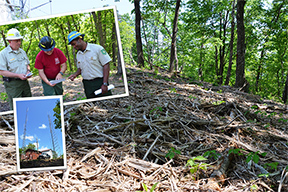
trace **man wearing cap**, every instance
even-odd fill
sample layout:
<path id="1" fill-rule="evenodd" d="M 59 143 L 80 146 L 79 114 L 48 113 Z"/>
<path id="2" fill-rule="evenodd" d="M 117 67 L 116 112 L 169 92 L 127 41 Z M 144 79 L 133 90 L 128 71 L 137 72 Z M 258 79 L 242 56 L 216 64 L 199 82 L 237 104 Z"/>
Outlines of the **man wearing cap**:
<path id="1" fill-rule="evenodd" d="M 88 43 L 84 41 L 84 35 L 76 31 L 72 31 L 68 36 L 68 42 L 74 49 L 78 50 L 77 55 L 77 71 L 73 74 L 67 77 L 73 81 L 77 76 L 81 74 L 83 78 L 83 82 L 85 94 L 87 99 L 92 98 L 104 96 L 112 95 L 111 89 L 108 92 L 108 82 L 110 67 L 109 63 L 112 59 L 110 57 L 102 46 Z M 99 89 L 103 90 L 101 95 L 95 95 L 94 92 Z"/>
<path id="2" fill-rule="evenodd" d="M 52 38 L 47 36 L 43 36 L 45 37 L 42 37 L 38 45 L 41 50 L 37 55 L 36 58 L 35 64 L 35 68 L 37 68 L 40 76 L 42 80 L 43 92 L 44 96 L 55 95 L 62 95 L 63 91 L 62 82 L 61 82 L 54 84 L 49 81 L 54 80 L 59 80 L 63 79 L 63 76 L 67 68 L 67 64 L 66 63 L 67 59 L 61 50 L 57 48 L 55 48 L 55 40 Z"/>
<path id="3" fill-rule="evenodd" d="M 10 44 L 0 52 L 0 73 L 3 77 L 4 85 L 8 98 L 9 105 L 11 110 L 13 109 L 13 98 L 24 97 L 32 97 L 30 86 L 27 80 L 32 75 L 29 75 L 30 71 L 30 65 L 29 67 L 30 62 L 24 50 L 20 48 L 21 44 L 22 37 L 17 29 L 13 28 L 8 31 L 6 38 Z"/>

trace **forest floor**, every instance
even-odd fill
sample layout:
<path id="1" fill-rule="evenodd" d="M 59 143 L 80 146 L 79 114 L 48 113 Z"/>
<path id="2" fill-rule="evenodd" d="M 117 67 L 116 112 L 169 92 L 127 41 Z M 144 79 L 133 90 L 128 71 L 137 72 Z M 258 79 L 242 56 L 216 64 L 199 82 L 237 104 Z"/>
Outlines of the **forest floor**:
<path id="1" fill-rule="evenodd" d="M 21 172 L 16 172 L 16 159 L 13 115 L 4 115 L 0 120 L 0 191 L 106 191 L 127 192 L 144 191 L 146 185 L 150 191 L 154 184 L 155 191 L 171 192 L 210 191 L 277 191 L 288 192 L 288 132 L 287 128 L 288 113 L 286 105 L 245 93 L 228 86 L 213 86 L 207 83 L 191 81 L 179 78 L 173 80 L 164 72 L 156 75 L 151 71 L 127 67 L 127 78 L 130 96 L 112 99 L 65 106 L 64 110 L 67 153 L 67 170 L 61 170 Z"/>
<path id="2" fill-rule="evenodd" d="M 82 77 L 80 76 L 73 81 L 66 79 L 70 75 L 65 75 L 66 80 L 63 83 L 63 102 L 69 102 L 76 101 L 85 100 L 86 96 L 85 98 L 84 90 L 82 82 Z M 112 90 L 112 94 L 115 95 L 124 94 L 125 90 L 124 86 L 123 79 L 122 77 L 118 76 L 114 73 L 111 73 L 109 80 L 109 83 L 114 85 L 116 87 Z M 44 96 L 43 94 L 43 90 L 42 83 L 39 75 L 32 77 L 28 79 L 31 88 L 31 92 L 33 97 Z M 0 98 L 0 112 L 10 111 L 9 106 L 9 105 L 7 101 L 7 96 L 5 97 L 6 94 L 2 79 L 0 81 L 0 92 L 2 95 Z"/>

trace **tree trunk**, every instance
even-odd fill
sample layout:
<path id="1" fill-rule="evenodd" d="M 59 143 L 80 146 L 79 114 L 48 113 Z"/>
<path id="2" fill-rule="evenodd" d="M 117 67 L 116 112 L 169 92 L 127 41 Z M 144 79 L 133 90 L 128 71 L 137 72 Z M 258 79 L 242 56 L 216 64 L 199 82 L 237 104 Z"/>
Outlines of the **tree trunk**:
<path id="1" fill-rule="evenodd" d="M 282 99 L 285 104 L 287 100 L 288 90 L 288 74 L 287 72 L 286 79 L 286 80 L 283 93 Z"/>
<path id="2" fill-rule="evenodd" d="M 255 89 L 258 93 L 259 89 L 259 84 L 261 73 L 261 71 L 263 63 L 262 63 L 264 56 L 264 50 L 265 46 L 263 46 L 261 53 L 259 67 L 258 65 L 256 80 L 255 87 Z"/>
<path id="3" fill-rule="evenodd" d="M 80 28 L 78 27 L 80 26 L 79 23 L 77 24 L 74 19 L 73 15 L 71 15 L 72 21 L 74 24 L 75 30 L 79 32 Z M 70 32 L 71 32 L 71 31 L 70 30 Z"/>
<path id="4" fill-rule="evenodd" d="M 174 20 L 173 24 L 172 39 L 171 45 L 170 62 L 169 73 L 173 73 L 174 68 L 177 73 L 178 63 L 177 53 L 176 40 L 178 28 L 178 23 L 179 11 L 181 0 L 177 0 L 176 4 Z"/>
<path id="5" fill-rule="evenodd" d="M 218 49 L 216 45 L 215 47 L 215 71 L 217 78 L 219 74 L 218 63 Z"/>
<path id="6" fill-rule="evenodd" d="M 203 54 L 204 50 L 203 51 L 204 47 L 204 43 L 202 40 L 201 44 L 200 53 L 200 62 L 198 71 L 198 75 L 201 81 L 202 80 L 203 82 L 203 68 L 204 58 L 203 60 L 204 56 L 204 52 Z"/>
<path id="7" fill-rule="evenodd" d="M 236 69 L 236 78 L 235 87 L 238 88 L 244 86 L 245 80 L 245 35 L 244 16 L 244 8 L 246 1 L 244 0 L 238 0 L 237 3 L 237 17 L 236 15 L 237 21 L 237 50 Z"/>
<path id="8" fill-rule="evenodd" d="M 32 41 L 29 41 L 29 43 L 26 50 L 25 51 L 28 56 L 28 53 L 30 49 L 30 47 L 32 43 Z M 32 39 L 32 36 L 33 38 L 35 28 L 33 28 L 31 32 L 30 38 L 28 39 Z"/>
<path id="9" fill-rule="evenodd" d="M 72 48 L 72 52 L 74 63 L 75 68 L 77 68 L 77 62 L 75 50 L 76 49 Z M 70 21 L 68 17 L 67 20 L 67 26 L 70 33 L 72 31 Z M 69 51 L 67 50 L 69 50 L 67 47 L 66 52 L 68 58 L 69 66 L 70 68 L 71 62 L 69 55 Z M 73 21 L 74 18 L 72 16 L 72 21 L 75 25 L 74 19 Z M 72 68 L 69 69 L 72 70 Z M 65 45 L 67 44 L 66 42 Z M 77 31 L 77 28 L 76 29 Z"/>
<path id="10" fill-rule="evenodd" d="M 4 30 L 1 30 L 1 33 L 4 44 L 5 42 L 5 47 L 7 47 L 8 46 L 4 32 Z"/>
<path id="11" fill-rule="evenodd" d="M 112 34 L 111 41 L 112 39 L 112 62 L 115 67 L 116 65 L 116 58 L 117 56 L 119 61 L 119 57 L 115 54 L 117 54 L 116 49 L 116 48 L 118 44 L 116 37 L 116 29 L 115 25 L 113 25 Z"/>
<path id="12" fill-rule="evenodd" d="M 40 39 L 41 35 L 40 32 L 37 21 L 35 19 L 34 23 L 35 21 L 35 25 L 37 29 L 38 34 L 38 38 L 40 42 L 41 38 Z"/>
<path id="13" fill-rule="evenodd" d="M 117 62 L 118 60 L 117 65 L 117 71 L 116 75 L 122 75 L 123 74 L 121 62 L 120 56 L 120 52 L 118 48 L 118 50 L 117 59 L 118 57 Z"/>
<path id="14" fill-rule="evenodd" d="M 152 53 L 150 46 L 150 42 L 149 44 L 146 34 L 144 22 L 142 19 L 143 32 L 144 36 L 144 41 L 145 39 L 148 55 L 147 53 L 148 62 L 150 65 L 150 70 L 154 69 L 153 68 L 152 61 L 151 57 Z"/>
<path id="15" fill-rule="evenodd" d="M 67 41 L 63 26 L 61 23 L 59 26 L 60 27 L 64 42 L 66 55 L 67 57 L 70 71 L 74 71 L 73 70 L 70 59 L 69 54 L 67 43 L 66 44 Z M 75 64 L 76 66 L 76 63 Z"/>
<path id="16" fill-rule="evenodd" d="M 48 23 L 44 22 L 46 23 L 44 24 L 46 29 L 47 35 L 47 36 L 51 37 L 49 29 Z"/>
<path id="17" fill-rule="evenodd" d="M 223 20 L 223 24 L 221 26 L 223 30 L 223 35 L 221 34 L 222 30 L 220 30 L 220 37 L 222 40 L 222 42 L 223 46 L 220 46 L 219 52 L 220 57 L 220 61 L 219 72 L 218 81 L 219 85 L 222 85 L 223 83 L 223 75 L 225 63 L 225 57 L 226 41 L 226 29 L 228 21 L 229 13 L 229 11 L 227 11 L 227 12 L 224 19 Z"/>
<path id="18" fill-rule="evenodd" d="M 105 16 L 102 16 L 104 19 L 101 20 L 101 13 L 102 12 L 98 12 L 98 18 L 100 13 L 100 16 L 99 21 L 101 21 L 102 31 L 103 37 L 103 44 L 106 45 L 107 33 L 107 29 L 106 22 L 103 22 L 102 24 L 102 20 L 105 21 L 107 20 L 107 13 L 109 12 L 103 11 L 104 15 Z"/>
<path id="19" fill-rule="evenodd" d="M 98 36 L 99 44 L 105 48 L 103 37 L 102 23 L 101 20 L 101 13 L 99 10 L 97 13 L 97 17 L 95 12 L 92 12 L 93 17 L 95 26 L 97 28 Z"/>
<path id="20" fill-rule="evenodd" d="M 137 54 L 138 64 L 140 67 L 144 67 L 143 49 L 142 48 L 141 30 L 141 19 L 140 4 L 140 0 L 134 0 L 135 14 L 135 28 L 136 42 Z"/>
<path id="21" fill-rule="evenodd" d="M 227 71 L 227 77 L 226 75 L 225 85 L 228 85 L 230 81 L 232 65 L 233 63 L 232 64 L 233 56 L 233 51 L 234 35 L 235 23 L 234 19 L 235 15 L 235 0 L 233 0 L 232 10 L 231 17 L 231 36 L 229 45 L 230 51 L 229 59 L 229 63 Z"/>

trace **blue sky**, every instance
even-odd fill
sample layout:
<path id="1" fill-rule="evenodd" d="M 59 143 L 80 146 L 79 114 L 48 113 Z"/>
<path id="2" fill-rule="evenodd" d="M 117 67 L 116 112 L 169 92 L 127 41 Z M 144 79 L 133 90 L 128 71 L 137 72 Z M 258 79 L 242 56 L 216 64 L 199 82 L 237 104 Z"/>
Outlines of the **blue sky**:
<path id="1" fill-rule="evenodd" d="M 90 9 L 103 7 L 103 5 L 107 5 L 111 6 L 115 5 L 120 14 L 128 13 L 130 14 L 132 9 L 134 8 L 134 4 L 129 2 L 129 0 L 119 0 L 119 2 L 115 2 L 114 0 L 83 0 L 79 1 L 71 0 L 52 0 L 52 2 L 47 4 L 44 3 L 49 2 L 49 0 L 30 0 L 30 8 L 32 9 L 40 5 L 45 4 L 45 5 L 31 11 L 30 16 L 30 18 L 32 18 L 50 15 L 65 13 L 69 12 L 80 11 Z M 27 7 L 29 4 L 27 0 L 27 2 Z"/>
<path id="2" fill-rule="evenodd" d="M 62 132 L 58 129 L 54 129 L 54 121 L 55 117 L 52 115 L 54 114 L 53 109 L 55 106 L 57 101 L 59 101 L 59 98 L 49 98 L 47 99 L 40 99 L 24 100 L 16 101 L 17 124 L 18 136 L 18 140 L 19 148 L 22 148 L 24 129 L 27 107 L 28 109 L 27 117 L 26 132 L 26 138 L 25 143 L 26 147 L 30 142 L 36 145 L 36 136 L 38 139 L 39 149 L 53 149 L 52 145 L 50 129 L 49 124 L 48 113 L 50 117 L 53 130 L 57 138 L 59 146 L 58 156 L 63 154 Z"/>

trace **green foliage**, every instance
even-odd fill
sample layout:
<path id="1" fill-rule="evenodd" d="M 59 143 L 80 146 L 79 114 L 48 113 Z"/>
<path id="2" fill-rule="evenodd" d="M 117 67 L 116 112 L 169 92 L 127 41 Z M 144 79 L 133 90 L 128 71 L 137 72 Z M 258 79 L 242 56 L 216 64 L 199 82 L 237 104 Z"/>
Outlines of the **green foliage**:
<path id="1" fill-rule="evenodd" d="M 36 146 L 34 144 L 30 143 L 25 147 L 19 148 L 19 153 L 20 155 L 26 153 L 24 152 L 28 149 L 31 149 L 36 150 Z"/>
<path id="2" fill-rule="evenodd" d="M 253 105 L 252 107 L 251 105 L 251 109 L 258 109 L 258 106 L 257 105 Z"/>
<path id="3" fill-rule="evenodd" d="M 250 163 L 248 162 L 253 161 L 254 163 L 258 163 L 260 158 L 259 154 L 260 155 L 264 157 L 265 157 L 267 153 L 266 152 L 262 153 L 259 153 L 259 151 L 255 152 L 251 152 L 246 155 L 246 163 Z M 245 150 L 237 148 L 235 149 L 230 149 L 228 152 L 228 154 L 233 153 L 233 154 L 241 156 L 245 154 L 241 153 L 241 151 L 245 151 Z"/>
<path id="4" fill-rule="evenodd" d="M 85 96 L 81 96 L 76 99 L 77 101 L 81 100 L 85 100 L 87 98 Z"/>
<path id="5" fill-rule="evenodd" d="M 128 112 L 130 112 L 132 108 L 132 106 L 128 106 L 127 109 Z"/>
<path id="6" fill-rule="evenodd" d="M 142 182 L 142 186 L 144 190 L 145 191 L 135 191 L 138 192 L 152 192 L 156 189 L 156 185 L 157 186 L 159 182 L 156 182 L 155 185 L 154 183 L 152 187 L 149 191 L 147 185 L 143 183 Z"/>
<path id="7" fill-rule="evenodd" d="M 258 154 L 259 154 L 259 151 L 255 152 L 251 152 L 247 155 L 246 162 L 247 163 L 251 161 L 251 159 L 254 163 L 258 163 L 260 158 Z M 261 153 L 260 155 L 264 157 L 265 157 L 267 153 Z"/>
<path id="8" fill-rule="evenodd" d="M 231 17 L 232 3 L 228 1 L 212 1 L 201 0 L 197 1 L 185 1 L 181 2 L 177 34 L 177 45 L 178 69 L 184 77 L 190 78 L 190 80 L 203 81 L 221 85 L 220 78 L 226 79 L 228 67 L 231 35 L 234 32 L 232 66 L 230 80 L 227 85 L 233 86 L 235 82 L 236 72 L 237 28 L 231 29 Z M 257 94 L 265 98 L 281 101 L 284 86 L 286 79 L 288 63 L 287 58 L 287 47 L 288 37 L 286 31 L 288 19 L 284 13 L 287 7 L 284 3 L 282 8 L 277 2 L 267 6 L 267 2 L 263 0 L 246 2 L 245 9 L 245 43 L 246 47 L 245 62 L 245 76 L 250 86 L 250 93 Z M 35 58 L 39 51 L 38 45 L 40 36 L 49 35 L 55 39 L 57 48 L 61 49 L 69 58 L 74 58 L 72 46 L 67 46 L 67 34 L 71 31 L 78 30 L 85 35 L 85 40 L 94 43 L 99 43 L 100 32 L 97 27 L 102 25 L 106 51 L 110 56 L 115 55 L 111 69 L 116 69 L 118 50 L 113 48 L 117 41 L 115 37 L 115 23 L 113 11 L 109 10 L 97 11 L 102 15 L 96 22 L 91 13 L 83 13 L 70 16 L 63 16 L 56 18 L 36 20 L 7 25 L 2 27 L 3 32 L 12 27 L 16 27 L 24 37 L 21 47 L 27 52 L 31 65 L 31 69 L 36 76 L 39 71 L 34 68 Z M 168 70 L 170 61 L 171 34 L 175 12 L 175 1 L 167 1 L 161 0 L 157 1 L 141 0 L 141 30 L 143 46 L 143 56 L 145 60 L 145 68 L 154 69 L 156 74 L 159 67 Z M 119 26 L 124 62 L 136 66 L 137 57 L 135 33 L 135 10 L 132 15 L 127 14 L 119 15 Z M 70 59 L 67 63 L 69 72 L 75 71 L 75 63 Z M 16 10 L 16 17 L 20 17 L 20 12 Z M 171 79 L 165 78 L 166 82 Z M 224 65 L 220 66 L 221 61 Z M 3 42 L 0 47 L 3 48 Z"/>
<path id="9" fill-rule="evenodd" d="M 58 100 L 57 99 L 55 107 L 53 109 L 54 112 L 53 116 L 55 117 L 54 121 L 55 129 L 61 129 L 62 131 L 61 120 L 61 112 L 60 101 Z"/>
<path id="10" fill-rule="evenodd" d="M 270 175 L 270 173 L 266 173 L 257 175 L 259 177 L 264 177 L 268 178 Z"/>
<path id="11" fill-rule="evenodd" d="M 71 112 L 70 115 L 71 118 L 75 116 L 77 114 L 75 112 Z"/>
<path id="12" fill-rule="evenodd" d="M 240 156 L 244 155 L 244 154 L 240 152 L 245 150 L 237 148 L 235 149 L 229 149 L 228 154 L 232 153 Z"/>
<path id="13" fill-rule="evenodd" d="M 168 152 L 165 156 L 166 158 L 173 159 L 177 153 L 178 154 L 180 155 L 182 153 L 180 151 L 175 149 L 176 148 L 171 147 Z"/>
<path id="14" fill-rule="evenodd" d="M 163 108 L 161 107 L 157 107 L 153 108 L 152 110 L 150 110 L 149 114 L 156 118 L 160 116 L 159 112 L 162 112 L 163 110 Z"/>
<path id="15" fill-rule="evenodd" d="M 189 166 L 190 170 L 191 175 L 192 174 L 196 174 L 196 177 L 194 178 L 196 181 L 197 175 L 197 173 L 199 169 L 206 170 L 207 170 L 207 167 L 210 166 L 210 165 L 206 163 L 202 163 L 201 161 L 205 161 L 208 160 L 204 157 L 202 156 L 198 156 L 196 157 L 192 157 L 192 159 L 189 159 L 187 162 L 186 166 Z M 196 161 L 200 161 L 199 163 Z"/>
<path id="16" fill-rule="evenodd" d="M 277 121 L 279 122 L 283 121 L 281 122 L 287 122 L 288 120 L 283 118 L 281 118 Z"/>
<path id="17" fill-rule="evenodd" d="M 255 183 L 254 185 L 250 186 L 251 191 L 257 190 L 256 191 L 258 190 L 258 187 Z"/>
<path id="18" fill-rule="evenodd" d="M 70 31 L 79 31 L 85 34 L 85 38 L 84 40 L 89 42 L 99 44 L 100 31 L 95 26 L 93 15 L 89 12 L 85 13 L 81 13 L 53 18 L 35 20 L 12 24 L 7 25 L 7 27 L 3 28 L 5 35 L 7 30 L 13 27 L 17 28 L 22 36 L 24 36 L 22 43 L 22 47 L 26 52 L 31 64 L 29 69 L 33 72 L 34 76 L 38 74 L 38 70 L 34 66 L 36 55 L 41 51 L 38 44 L 42 36 L 50 35 L 56 42 L 56 47 L 63 51 L 66 57 L 71 59 L 67 61 L 67 72 L 74 72 L 76 65 L 73 60 L 75 53 L 72 47 L 67 45 L 67 36 Z M 96 14 L 100 13 L 100 19 L 97 17 L 97 27 L 101 24 L 103 37 L 105 44 L 104 46 L 107 52 L 111 57 L 114 56 L 115 63 L 111 62 L 111 71 L 119 58 L 117 56 L 118 48 L 113 49 L 114 45 L 117 45 L 114 13 L 113 13 L 112 9 L 97 11 Z M 125 30 L 125 33 L 119 33 L 125 38 L 121 38 L 123 47 L 130 48 L 133 44 L 133 34 L 132 25 L 129 29 L 128 24 L 120 23 L 121 30 Z"/>
<path id="19" fill-rule="evenodd" d="M 191 95 L 187 98 L 193 99 L 197 99 L 197 97 Z"/>
<path id="20" fill-rule="evenodd" d="M 271 163 L 266 163 L 264 164 L 264 168 L 271 167 L 269 168 L 273 169 L 277 170 L 277 165 L 278 167 L 279 162 L 273 162 Z"/>
<path id="21" fill-rule="evenodd" d="M 177 92 L 175 88 L 169 88 L 171 93 L 176 93 Z"/>
<path id="22" fill-rule="evenodd" d="M 207 158 L 212 157 L 216 160 L 222 155 L 218 153 L 214 150 L 210 150 L 212 151 L 207 151 L 202 155 Z"/>
<path id="23" fill-rule="evenodd" d="M 7 93 L 3 92 L 1 92 L 0 97 L 1 100 L 6 101 L 8 100 L 8 96 Z"/>
<path id="24" fill-rule="evenodd" d="M 70 95 L 70 93 L 66 93 L 63 97 L 63 100 L 66 100 Z"/>
<path id="25" fill-rule="evenodd" d="M 53 159 L 57 159 L 58 155 L 56 151 L 52 151 L 53 158 L 52 156 Z"/>
<path id="26" fill-rule="evenodd" d="M 225 101 L 216 101 L 211 104 L 215 105 L 219 105 L 223 103 L 225 103 Z"/>
<path id="27" fill-rule="evenodd" d="M 150 114 L 159 110 L 159 111 L 163 111 L 162 107 L 155 107 L 157 108 L 152 108 L 154 109 L 150 110 Z"/>

